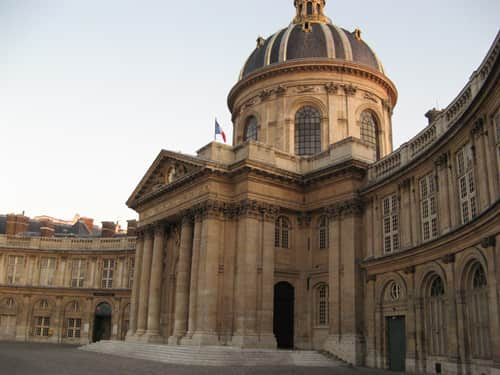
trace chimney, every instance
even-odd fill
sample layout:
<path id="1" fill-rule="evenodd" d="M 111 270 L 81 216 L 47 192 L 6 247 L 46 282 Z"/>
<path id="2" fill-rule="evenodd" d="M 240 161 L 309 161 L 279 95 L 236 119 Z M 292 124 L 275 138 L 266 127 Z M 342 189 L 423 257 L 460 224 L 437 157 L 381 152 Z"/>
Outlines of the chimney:
<path id="1" fill-rule="evenodd" d="M 101 237 L 106 238 L 111 238 L 115 235 L 116 229 L 116 224 L 113 222 L 102 222 L 102 228 Z"/>
<path id="2" fill-rule="evenodd" d="M 9 235 L 15 235 L 16 219 L 16 215 L 14 214 L 7 214 L 6 219 L 6 234 Z"/>
<path id="3" fill-rule="evenodd" d="M 93 233 L 94 223 L 94 219 L 85 217 L 83 217 L 79 219 L 85 225 L 91 235 Z"/>
<path id="4" fill-rule="evenodd" d="M 54 228 L 54 224 L 51 220 L 47 219 L 43 219 L 41 220 L 40 221 L 40 231 L 41 237 L 53 237 L 54 235 L 55 230 Z"/>
<path id="5" fill-rule="evenodd" d="M 127 236 L 130 237 L 135 237 L 137 234 L 137 220 L 128 220 L 127 223 Z"/>

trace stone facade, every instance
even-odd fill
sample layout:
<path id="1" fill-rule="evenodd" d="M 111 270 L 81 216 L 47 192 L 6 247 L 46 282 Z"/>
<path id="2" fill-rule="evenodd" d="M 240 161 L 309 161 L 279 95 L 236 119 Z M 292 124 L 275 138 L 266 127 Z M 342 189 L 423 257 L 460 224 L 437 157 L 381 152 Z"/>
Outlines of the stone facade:
<path id="1" fill-rule="evenodd" d="M 130 298 L 134 263 L 135 237 L 123 236 L 112 238 L 116 226 L 108 224 L 103 226 L 102 235 L 107 237 L 53 237 L 55 223 L 45 220 L 40 234 L 36 236 L 26 236 L 29 219 L 21 215 L 8 215 L 7 234 L 0 234 L 0 340 L 45 342 L 53 343 L 85 344 L 102 339 L 123 340 L 127 331 L 130 312 Z M 27 225 L 18 225 L 18 231 L 10 224 L 16 222 Z"/>
<path id="2" fill-rule="evenodd" d="M 127 203 L 140 216 L 133 292 L 128 340 L 179 345 L 226 345 L 247 348 L 292 348 L 326 350 L 355 365 L 405 370 L 409 373 L 498 374 L 500 367 L 499 289 L 500 223 L 499 213 L 500 183 L 499 37 L 462 92 L 446 109 L 428 111 L 429 126 L 399 149 L 393 152 L 391 114 L 397 100 L 397 91 L 376 58 L 369 60 L 359 29 L 352 33 L 333 26 L 323 13 L 324 2 L 296 1 L 297 15 L 291 26 L 266 40 L 260 38 L 228 100 L 234 123 L 233 147 L 212 142 L 192 156 L 162 150 Z M 312 38 L 319 32 L 319 42 L 326 40 L 328 56 L 289 58 L 300 38 Z M 313 41 L 307 39 L 301 51 L 305 54 Z M 344 59 L 337 58 L 343 49 Z"/>

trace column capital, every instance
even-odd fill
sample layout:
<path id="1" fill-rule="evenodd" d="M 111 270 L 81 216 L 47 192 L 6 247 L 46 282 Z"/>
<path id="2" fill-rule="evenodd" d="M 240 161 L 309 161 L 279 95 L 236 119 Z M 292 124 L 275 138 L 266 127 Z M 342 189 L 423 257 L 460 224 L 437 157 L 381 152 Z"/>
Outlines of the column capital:
<path id="1" fill-rule="evenodd" d="M 326 208 L 325 210 L 330 218 L 335 219 L 340 217 L 355 216 L 360 216 L 363 212 L 365 205 L 361 199 L 352 199 L 348 200 L 334 204 Z"/>
<path id="2" fill-rule="evenodd" d="M 158 236 L 162 236 L 165 234 L 166 228 L 165 224 L 160 222 L 154 224 L 154 233 L 155 237 Z"/>

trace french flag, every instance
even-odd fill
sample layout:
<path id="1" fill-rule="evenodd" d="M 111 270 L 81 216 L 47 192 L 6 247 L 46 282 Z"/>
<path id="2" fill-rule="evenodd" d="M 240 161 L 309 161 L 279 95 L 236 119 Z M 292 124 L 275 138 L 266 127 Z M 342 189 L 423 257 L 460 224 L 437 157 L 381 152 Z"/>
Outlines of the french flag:
<path id="1" fill-rule="evenodd" d="M 224 141 L 224 143 L 227 143 L 226 136 L 226 135 L 223 130 L 219 123 L 218 122 L 216 118 L 215 120 L 215 137 L 217 137 L 217 135 L 221 135 Z"/>

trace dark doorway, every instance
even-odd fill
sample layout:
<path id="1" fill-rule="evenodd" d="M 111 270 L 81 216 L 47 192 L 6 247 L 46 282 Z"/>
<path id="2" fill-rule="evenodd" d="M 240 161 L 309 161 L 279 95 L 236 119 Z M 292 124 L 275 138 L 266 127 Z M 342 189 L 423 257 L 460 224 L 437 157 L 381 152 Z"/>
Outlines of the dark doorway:
<path id="1" fill-rule="evenodd" d="M 104 340 L 110 340 L 111 336 L 112 311 L 111 306 L 107 303 L 100 303 L 96 308 L 94 320 L 93 335 L 93 342 L 96 342 Z"/>
<path id="2" fill-rule="evenodd" d="M 294 349 L 294 289 L 292 285 L 286 282 L 280 282 L 274 286 L 274 321 L 273 330 L 277 340 L 278 348 L 285 349 Z"/>
<path id="3" fill-rule="evenodd" d="M 388 336 L 388 352 L 389 366 L 390 370 L 395 371 L 405 371 L 406 344 L 405 321 L 405 317 L 400 316 L 398 317 L 391 317 L 387 318 Z"/>

